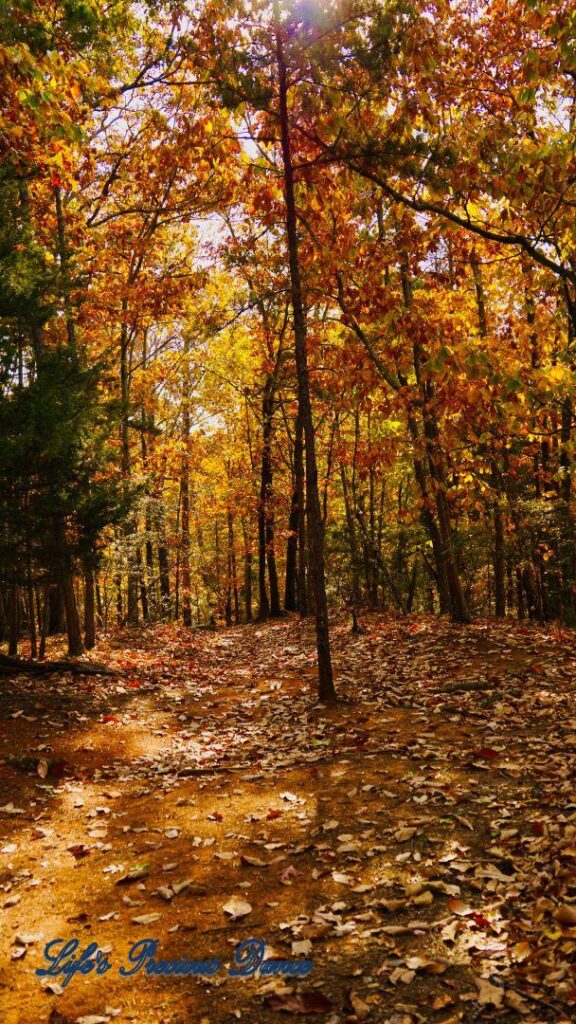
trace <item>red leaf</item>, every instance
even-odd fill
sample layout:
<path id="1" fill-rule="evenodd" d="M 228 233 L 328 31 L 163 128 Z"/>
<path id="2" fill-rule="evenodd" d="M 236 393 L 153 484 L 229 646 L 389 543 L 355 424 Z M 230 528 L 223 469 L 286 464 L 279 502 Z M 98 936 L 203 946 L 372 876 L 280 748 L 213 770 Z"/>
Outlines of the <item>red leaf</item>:
<path id="1" fill-rule="evenodd" d="M 267 820 L 274 820 L 280 817 L 283 811 L 276 809 L 270 808 L 267 815 Z"/>

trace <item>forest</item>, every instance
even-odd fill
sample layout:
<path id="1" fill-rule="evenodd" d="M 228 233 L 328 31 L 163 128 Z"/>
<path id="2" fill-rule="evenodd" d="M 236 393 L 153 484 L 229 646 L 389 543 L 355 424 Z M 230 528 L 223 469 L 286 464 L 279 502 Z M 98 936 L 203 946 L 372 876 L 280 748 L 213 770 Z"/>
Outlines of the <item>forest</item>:
<path id="1" fill-rule="evenodd" d="M 389 1024 L 570 1021 L 576 1010 L 576 800 L 573 789 L 576 596 L 576 3 L 562 0 L 0 0 L 0 805 L 0 1003 L 7 1024 L 268 1022 L 311 1013 L 330 1024 L 359 1021 Z M 116 963 L 144 935 L 156 937 L 166 957 L 232 958 L 236 944 L 259 935 L 277 959 L 311 958 L 315 969 L 303 978 L 121 978 Z M 75 936 L 116 961 L 106 979 L 39 975 L 48 942 Z"/>

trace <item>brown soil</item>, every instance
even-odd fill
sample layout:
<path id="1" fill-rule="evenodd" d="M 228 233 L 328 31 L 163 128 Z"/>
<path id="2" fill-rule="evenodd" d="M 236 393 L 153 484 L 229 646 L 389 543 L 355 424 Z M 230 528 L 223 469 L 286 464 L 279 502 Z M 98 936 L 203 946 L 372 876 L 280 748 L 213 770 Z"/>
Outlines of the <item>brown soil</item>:
<path id="1" fill-rule="evenodd" d="M 67 1024 L 86 1017 L 150 1024 L 284 1020 L 308 1011 L 321 1021 L 415 1022 L 538 1021 L 570 1020 L 576 1004 L 572 967 L 576 930 L 554 920 L 558 909 L 576 898 L 576 802 L 572 789 L 573 752 L 576 746 L 575 664 L 570 634 L 486 621 L 462 628 L 424 618 L 387 621 L 374 616 L 364 619 L 365 634 L 353 638 L 345 621 L 334 626 L 336 677 L 341 703 L 332 710 L 315 704 L 312 630 L 294 618 L 211 633 L 159 628 L 107 637 L 93 656 L 125 670 L 123 679 L 58 676 L 4 680 L 0 697 L 0 1017 L 2 1024 Z M 292 944 L 309 941 L 314 970 L 305 981 L 228 978 L 224 969 L 212 979 L 118 976 L 132 944 L 146 936 L 159 939 L 158 959 L 218 957 L 227 965 L 239 940 L 254 936 L 265 939 L 276 957 L 293 958 Z M 36 974 L 46 942 L 74 937 L 105 950 L 114 967 L 104 975 L 75 976 L 61 995 L 47 991 Z M 235 922 L 222 910 L 232 896 L 250 903 L 252 911 Z M 443 688 L 461 680 L 476 681 L 481 689 L 446 694 Z M 154 891 L 190 879 L 189 886 L 167 901 Z M 160 916 L 145 926 L 132 920 L 150 913 Z M 142 877 L 117 885 L 131 870 Z"/>

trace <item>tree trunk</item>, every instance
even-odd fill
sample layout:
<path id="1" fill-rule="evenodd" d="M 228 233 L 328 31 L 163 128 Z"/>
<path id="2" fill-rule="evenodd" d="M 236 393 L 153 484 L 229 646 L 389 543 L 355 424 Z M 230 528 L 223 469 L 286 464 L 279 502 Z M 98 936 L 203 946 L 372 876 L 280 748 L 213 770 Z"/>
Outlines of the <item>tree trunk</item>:
<path id="1" fill-rule="evenodd" d="M 144 622 L 149 622 L 149 613 L 148 590 L 144 566 L 140 547 L 136 548 L 136 563 L 138 572 L 138 576 L 140 599 L 142 610 L 142 617 Z"/>
<path id="2" fill-rule="evenodd" d="M 492 486 L 496 496 L 493 509 L 494 531 L 494 552 L 493 557 L 495 613 L 496 617 L 504 617 L 506 612 L 505 545 L 505 535 L 504 520 L 500 502 L 503 489 L 501 485 L 501 478 L 495 453 L 492 457 Z M 479 334 L 483 340 L 487 339 L 488 331 L 485 292 L 480 262 L 474 250 L 470 259 L 475 288 L 478 314 Z"/>
<path id="3" fill-rule="evenodd" d="M 58 556 L 59 585 L 64 605 L 68 643 L 68 653 L 72 656 L 77 656 L 84 653 L 84 647 L 74 584 L 74 578 L 64 521 L 60 516 L 56 516 L 53 522 L 53 531 L 55 546 Z"/>
<path id="4" fill-rule="evenodd" d="M 123 604 L 122 583 L 122 579 L 120 573 L 116 573 L 114 581 L 116 598 L 116 617 L 118 626 L 123 626 Z"/>
<path id="5" fill-rule="evenodd" d="M 265 383 L 262 405 L 262 422 L 263 436 L 259 517 L 259 582 L 261 589 L 259 618 L 266 618 L 268 614 L 277 617 L 281 612 L 274 543 L 273 474 L 271 449 L 274 405 L 274 380 L 270 376 Z M 265 580 L 265 562 L 267 563 L 270 592 L 270 599 L 268 604 Z"/>
<path id="6" fill-rule="evenodd" d="M 454 550 L 452 527 L 446 493 L 446 481 L 440 444 L 438 425 L 430 403 L 432 396 L 431 385 L 424 378 L 422 371 L 423 358 L 420 343 L 416 338 L 413 343 L 414 368 L 420 399 L 426 454 L 437 515 L 441 546 L 439 554 L 439 565 L 448 585 L 451 615 L 454 621 L 465 623 L 471 621 L 457 563 Z M 412 287 L 406 255 L 401 266 L 402 283 L 406 308 L 412 308 Z"/>
<path id="7" fill-rule="evenodd" d="M 124 321 L 121 328 L 120 345 L 121 426 L 121 468 L 124 490 L 126 495 L 128 489 L 131 470 L 130 459 L 129 428 L 130 394 L 129 351 L 129 335 L 127 323 Z M 138 624 L 138 595 L 139 581 L 134 549 L 136 528 L 135 518 L 131 515 L 127 518 L 124 528 L 124 537 L 127 550 L 128 571 L 127 576 L 127 610 L 126 621 L 130 624 Z M 127 304 L 124 299 L 123 304 L 123 315 L 125 318 Z"/>
<path id="8" fill-rule="evenodd" d="M 20 618 L 19 595 L 17 584 L 10 584 L 9 617 L 9 639 L 8 654 L 11 656 L 16 656 L 18 652 L 18 648 L 20 628 Z"/>
<path id="9" fill-rule="evenodd" d="M 83 654 L 85 650 L 82 635 L 73 578 L 70 572 L 64 574 L 60 584 L 64 603 L 66 618 L 66 625 L 68 641 L 68 654 L 73 657 Z"/>
<path id="10" fill-rule="evenodd" d="M 189 342 L 186 338 L 184 349 L 183 404 L 182 428 L 184 452 L 182 461 L 181 478 L 181 529 L 180 533 L 181 595 L 182 619 L 184 626 L 191 627 L 192 622 L 190 557 L 190 431 L 191 427 L 190 414 Z"/>
<path id="11" fill-rule="evenodd" d="M 45 658 L 46 648 L 46 641 L 48 633 L 50 610 L 50 587 L 45 587 L 40 632 L 40 640 L 38 656 L 41 661 Z"/>
<path id="12" fill-rule="evenodd" d="M 277 65 L 279 84 L 279 106 L 281 141 L 284 171 L 284 187 L 287 243 L 289 262 L 298 389 L 298 405 L 302 419 L 306 450 L 306 475 L 309 541 L 312 558 L 311 570 L 314 595 L 320 700 L 330 702 L 336 701 L 331 661 L 324 556 L 324 535 L 318 485 L 318 475 L 315 446 L 315 436 L 309 387 L 307 345 L 307 327 L 304 312 L 300 271 L 296 210 L 288 106 L 288 81 L 278 0 L 274 0 L 274 11 Z"/>
<path id="13" fill-rule="evenodd" d="M 298 607 L 298 560 L 299 522 L 303 511 L 300 507 L 301 488 L 299 484 L 299 472 L 302 466 L 303 453 L 302 448 L 302 428 L 301 417 L 297 416 L 295 426 L 295 435 L 293 459 L 293 486 L 288 527 L 288 535 L 286 556 L 284 606 L 287 611 L 295 611 Z"/>
<path id="14" fill-rule="evenodd" d="M 232 511 L 228 508 L 227 515 L 228 538 L 229 582 L 229 592 L 232 596 L 234 615 L 234 621 L 237 626 L 239 622 L 239 600 L 236 557 L 233 516 Z"/>
<path id="15" fill-rule="evenodd" d="M 571 464 L 572 459 L 571 446 L 571 432 L 573 416 L 573 403 L 571 397 L 566 397 L 563 402 L 561 415 L 560 454 L 559 459 L 561 470 L 561 476 L 559 492 L 562 505 L 563 528 L 561 532 L 559 550 L 562 578 L 561 591 L 563 623 L 569 626 L 576 626 L 576 531 L 571 506 L 572 477 Z M 576 328 L 573 328 L 569 307 L 568 312 L 568 349 L 572 350 Z M 573 361 L 571 361 L 571 370 L 575 369 Z"/>
<path id="16" fill-rule="evenodd" d="M 95 646 L 96 640 L 95 601 L 95 582 L 93 569 L 89 568 L 85 570 L 84 613 L 84 641 L 86 650 L 90 650 Z"/>
<path id="17" fill-rule="evenodd" d="M 442 542 L 438 525 L 430 507 L 430 498 L 424 461 L 419 458 L 415 458 L 413 463 L 415 476 L 421 495 L 420 520 L 431 541 L 435 572 L 433 574 L 438 594 L 440 614 L 450 613 L 450 595 L 445 563 L 443 556 Z M 409 426 L 413 440 L 418 443 L 419 434 L 413 417 L 409 417 Z"/>
<path id="18" fill-rule="evenodd" d="M 245 619 L 246 623 L 252 622 L 253 615 L 252 610 L 252 550 L 248 539 L 245 520 L 243 518 L 242 523 L 244 550 L 244 591 L 245 613 Z"/>
<path id="19" fill-rule="evenodd" d="M 192 623 L 191 598 L 190 549 L 190 512 L 189 489 L 189 478 L 187 466 L 189 460 L 185 457 L 182 471 L 181 486 L 181 528 L 180 535 L 181 539 L 180 550 L 181 580 L 181 597 L 182 619 L 184 626 L 190 627 Z"/>
<path id="20" fill-rule="evenodd" d="M 308 616 L 307 549 L 306 524 L 307 513 L 305 495 L 304 445 L 302 419 L 298 415 L 297 424 L 295 450 L 294 456 L 295 466 L 295 478 L 298 512 L 298 556 L 297 579 L 297 608 L 301 617 Z"/>
<path id="21" fill-rule="evenodd" d="M 157 549 L 159 573 L 160 592 L 162 616 L 165 618 L 170 618 L 170 603 L 171 599 L 170 584 L 169 562 L 168 549 L 165 543 L 159 543 Z"/>
<path id="22" fill-rule="evenodd" d="M 48 635 L 51 636 L 61 634 L 65 631 L 64 608 L 62 596 L 60 588 L 56 585 L 52 584 L 49 588 L 48 594 L 49 608 Z"/>
<path id="23" fill-rule="evenodd" d="M 354 625 L 357 632 L 357 614 L 361 604 L 361 597 L 359 563 L 358 542 L 354 517 L 354 513 L 351 503 L 345 466 L 341 462 L 340 467 L 341 484 L 343 493 L 351 562 L 351 606 Z"/>
<path id="24" fill-rule="evenodd" d="M 27 594 L 28 625 L 29 629 L 30 647 L 30 657 L 34 659 L 37 657 L 37 636 L 35 610 L 34 589 L 32 581 L 30 557 L 28 555 L 27 574 L 27 584 L 26 588 Z"/>
<path id="25" fill-rule="evenodd" d="M 270 607 L 268 598 L 266 576 L 266 541 L 265 506 L 263 496 L 263 490 L 261 485 L 260 500 L 258 510 L 258 593 L 259 601 L 258 620 L 261 621 L 267 619 L 270 613 Z"/>
<path id="26" fill-rule="evenodd" d="M 98 576 L 95 576 L 95 588 L 96 610 L 96 617 L 98 628 L 105 628 L 105 615 L 100 584 Z"/>
<path id="27" fill-rule="evenodd" d="M 495 613 L 495 617 L 504 617 L 506 613 L 506 564 L 503 522 L 502 515 L 497 507 L 494 514 L 494 579 Z"/>
<path id="28" fill-rule="evenodd" d="M 298 541 L 298 501 L 296 488 L 294 484 L 292 492 L 288 526 L 288 535 L 286 547 L 285 583 L 284 594 L 284 607 L 286 611 L 295 611 L 297 606 L 296 586 Z"/>

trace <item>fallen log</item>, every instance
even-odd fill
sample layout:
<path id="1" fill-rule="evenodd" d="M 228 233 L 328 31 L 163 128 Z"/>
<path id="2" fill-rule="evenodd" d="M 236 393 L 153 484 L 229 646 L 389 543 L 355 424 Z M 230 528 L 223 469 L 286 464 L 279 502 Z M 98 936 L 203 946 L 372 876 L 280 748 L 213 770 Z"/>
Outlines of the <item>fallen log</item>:
<path id="1" fill-rule="evenodd" d="M 0 654 L 0 674 L 5 675 L 25 674 L 40 675 L 45 675 L 58 672 L 63 673 L 71 673 L 75 675 L 102 675 L 120 677 L 124 674 L 119 671 L 98 663 L 90 662 L 55 661 L 39 662 L 18 658 Z"/>

